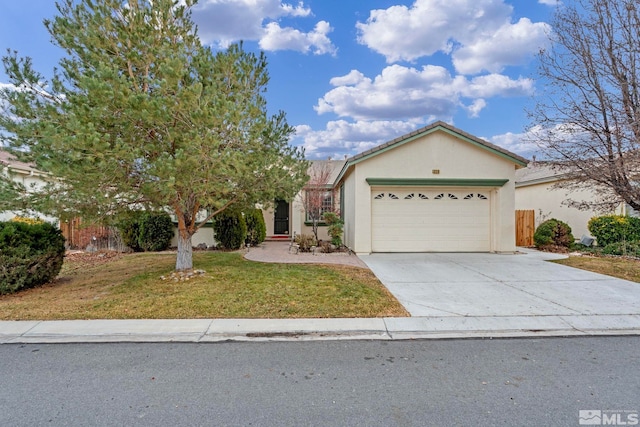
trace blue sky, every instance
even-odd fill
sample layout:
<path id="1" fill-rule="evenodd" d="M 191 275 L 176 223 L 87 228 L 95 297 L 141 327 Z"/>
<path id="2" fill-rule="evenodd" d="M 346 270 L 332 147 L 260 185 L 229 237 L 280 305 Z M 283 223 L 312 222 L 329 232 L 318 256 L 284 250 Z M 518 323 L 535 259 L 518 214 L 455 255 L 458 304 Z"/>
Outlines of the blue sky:
<path id="1" fill-rule="evenodd" d="M 267 55 L 271 80 L 266 94 L 270 111 L 285 110 L 289 123 L 298 130 L 291 143 L 305 147 L 307 157 L 312 159 L 352 155 L 438 120 L 442 120 L 526 157 L 535 153 L 536 147 L 523 142 L 527 125 L 526 108 L 532 106 L 537 85 L 535 53 L 546 44 L 556 0 L 366 0 L 312 0 L 287 2 L 278 0 L 201 0 L 192 13 L 203 42 L 219 50 L 242 39 L 247 50 L 263 50 Z M 0 49 L 10 48 L 33 58 L 36 69 L 48 76 L 62 54 L 51 43 L 42 21 L 55 15 L 54 0 L 28 0 L 23 2 L 9 1 L 0 3 Z M 0 72 L 0 85 L 7 83 L 6 76 Z"/>

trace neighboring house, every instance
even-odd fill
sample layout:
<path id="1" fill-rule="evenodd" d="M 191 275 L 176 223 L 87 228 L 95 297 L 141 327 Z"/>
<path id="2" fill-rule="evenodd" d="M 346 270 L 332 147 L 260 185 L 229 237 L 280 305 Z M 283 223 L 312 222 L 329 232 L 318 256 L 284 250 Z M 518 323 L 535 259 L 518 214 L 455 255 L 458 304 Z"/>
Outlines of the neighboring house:
<path id="1" fill-rule="evenodd" d="M 47 174 L 36 169 L 30 165 L 16 160 L 6 151 L 0 150 L 0 173 L 10 177 L 15 181 L 25 186 L 27 189 L 44 185 L 47 178 Z M 0 221 L 6 221 L 10 220 L 16 216 L 22 216 L 27 215 L 31 217 L 37 217 L 51 223 L 58 225 L 58 219 L 53 217 L 44 215 L 34 211 L 24 212 L 0 211 Z"/>
<path id="2" fill-rule="evenodd" d="M 205 244 L 208 247 L 214 247 L 218 244 L 214 237 L 213 221 L 211 220 L 195 232 L 191 239 L 192 243 L 192 247 L 198 247 Z M 174 235 L 170 243 L 170 247 L 177 247 L 179 234 L 177 216 L 173 213 L 169 213 L 174 223 Z M 202 221 L 206 216 L 206 212 L 203 211 L 198 215 L 197 220 Z"/>
<path id="3" fill-rule="evenodd" d="M 345 223 L 343 241 L 354 252 L 363 254 L 376 252 L 515 252 L 515 170 L 526 166 L 526 159 L 442 122 L 437 122 L 347 159 L 333 182 L 334 208 L 339 211 Z M 288 224 L 279 224 L 279 204 L 275 214 L 265 214 L 270 236 L 286 236 L 292 233 L 308 232 L 304 227 L 303 212 L 298 212 L 295 201 L 287 207 L 283 202 L 281 218 L 289 218 Z"/>
<path id="4" fill-rule="evenodd" d="M 593 210 L 580 210 L 574 207 L 569 207 L 566 203 L 567 199 L 589 202 L 594 201 L 596 196 L 592 191 L 586 188 L 580 190 L 559 188 L 555 187 L 556 184 L 566 179 L 566 174 L 554 167 L 549 162 L 531 162 L 526 168 L 516 171 L 516 186 L 515 197 L 517 210 L 535 210 L 535 227 L 545 220 L 554 218 L 567 223 L 572 229 L 572 233 L 577 240 L 582 236 L 590 234 L 587 227 L 588 221 L 593 217 L 608 214 L 634 214 L 623 202 L 615 209 L 609 212 L 597 212 Z"/>

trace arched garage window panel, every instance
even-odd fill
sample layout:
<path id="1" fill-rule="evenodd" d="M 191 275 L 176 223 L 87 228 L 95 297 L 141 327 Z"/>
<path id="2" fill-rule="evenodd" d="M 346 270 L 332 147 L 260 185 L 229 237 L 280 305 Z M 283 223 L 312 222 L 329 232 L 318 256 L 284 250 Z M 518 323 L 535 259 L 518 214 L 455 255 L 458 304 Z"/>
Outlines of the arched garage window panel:
<path id="1" fill-rule="evenodd" d="M 384 193 L 381 193 L 377 195 L 373 198 L 376 199 L 383 199 L 385 197 Z"/>
<path id="2" fill-rule="evenodd" d="M 482 200 L 488 200 L 488 198 L 484 195 L 479 193 L 473 194 L 475 193 L 472 193 L 467 195 L 463 198 L 466 200 L 468 200 L 476 198 Z"/>
<path id="3" fill-rule="evenodd" d="M 388 193 L 388 196 L 390 199 L 397 200 L 399 199 L 398 196 L 392 193 Z"/>
<path id="4" fill-rule="evenodd" d="M 457 200 L 458 198 L 458 197 L 451 193 L 447 193 L 446 197 L 453 200 Z M 434 197 L 436 198 L 433 199 L 439 200 L 445 198 L 445 193 L 441 193 Z"/>
<path id="5" fill-rule="evenodd" d="M 416 195 L 415 193 L 410 193 L 404 197 L 404 199 L 409 200 L 413 199 L 417 196 Z M 422 200 L 427 200 L 429 199 L 425 194 L 419 193 L 418 193 L 417 197 Z"/>

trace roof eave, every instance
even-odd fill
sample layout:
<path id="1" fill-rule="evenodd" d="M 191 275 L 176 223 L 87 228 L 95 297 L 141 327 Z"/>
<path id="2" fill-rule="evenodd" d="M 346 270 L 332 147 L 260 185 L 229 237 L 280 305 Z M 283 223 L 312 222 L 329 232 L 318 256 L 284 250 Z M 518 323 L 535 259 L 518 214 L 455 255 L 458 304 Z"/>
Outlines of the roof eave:
<path id="1" fill-rule="evenodd" d="M 450 135 L 463 140 L 515 164 L 517 168 L 525 168 L 530 161 L 506 150 L 502 151 L 492 147 L 492 144 L 445 123 L 439 121 L 397 138 L 354 156 L 348 159 L 334 183 L 335 186 L 340 182 L 350 167 L 397 147 L 437 131 L 442 131 Z"/>

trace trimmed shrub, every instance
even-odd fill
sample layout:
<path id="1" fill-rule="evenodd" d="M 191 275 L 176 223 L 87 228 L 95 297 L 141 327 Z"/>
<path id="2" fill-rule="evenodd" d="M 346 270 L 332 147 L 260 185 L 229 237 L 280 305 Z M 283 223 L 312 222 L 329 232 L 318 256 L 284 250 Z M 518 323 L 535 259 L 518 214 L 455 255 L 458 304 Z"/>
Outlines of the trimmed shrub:
<path id="1" fill-rule="evenodd" d="M 598 245 L 603 247 L 612 243 L 616 243 L 626 241 L 636 241 L 640 240 L 640 218 L 616 215 L 608 215 L 592 218 L 588 223 L 588 228 L 590 232 L 596 239 Z"/>
<path id="2" fill-rule="evenodd" d="M 0 294 L 8 294 L 43 285 L 54 279 L 59 273 L 63 263 L 65 251 L 64 238 L 60 230 L 48 223 L 0 222 Z"/>
<path id="3" fill-rule="evenodd" d="M 549 219 L 538 226 L 534 234 L 534 243 L 537 248 L 542 248 L 552 246 L 557 246 L 569 248 L 574 242 L 574 238 L 571 232 L 571 229 L 569 225 L 557 219 Z"/>
<path id="4" fill-rule="evenodd" d="M 142 217 L 139 227 L 138 244 L 145 251 L 162 251 L 168 249 L 171 241 L 174 235 L 174 227 L 170 215 L 164 212 L 145 212 Z"/>
<path id="5" fill-rule="evenodd" d="M 327 232 L 331 238 L 331 244 L 332 244 L 338 247 L 342 246 L 342 238 L 344 222 L 336 213 L 332 212 L 326 212 L 323 216 L 324 220 L 328 226 Z"/>
<path id="6" fill-rule="evenodd" d="M 264 219 L 263 212 L 259 209 L 252 209 L 245 213 L 245 218 L 247 229 L 247 243 L 253 246 L 261 244 L 266 238 L 266 225 Z"/>
<path id="7" fill-rule="evenodd" d="M 630 242 L 626 241 L 624 242 L 619 242 L 611 243 L 607 245 L 602 249 L 602 253 L 607 255 L 611 255 L 626 256 L 640 258 L 640 241 L 634 241 Z"/>
<path id="8" fill-rule="evenodd" d="M 216 216 L 214 224 L 215 234 L 216 240 L 218 240 L 223 248 L 232 250 L 239 249 L 243 244 L 247 236 L 247 226 L 243 216 L 239 210 L 231 209 L 227 209 Z"/>
<path id="9" fill-rule="evenodd" d="M 117 226 L 124 244 L 135 252 L 141 252 L 143 249 L 139 244 L 140 224 L 144 211 L 132 211 L 118 221 Z"/>
<path id="10" fill-rule="evenodd" d="M 295 243 L 299 245 L 299 252 L 310 252 L 313 246 L 317 246 L 317 242 L 315 238 L 312 234 L 299 234 L 295 236 Z"/>
<path id="11" fill-rule="evenodd" d="M 136 252 L 147 251 L 158 251 L 167 250 L 174 235 L 174 227 L 171 218 L 167 213 L 163 212 L 135 211 L 127 214 L 124 218 L 120 220 L 117 226 L 120 232 L 124 244 Z"/>

